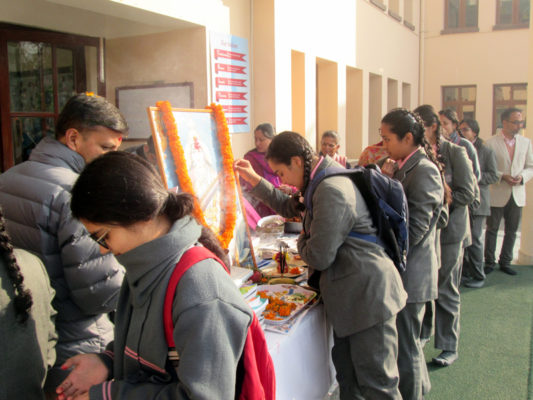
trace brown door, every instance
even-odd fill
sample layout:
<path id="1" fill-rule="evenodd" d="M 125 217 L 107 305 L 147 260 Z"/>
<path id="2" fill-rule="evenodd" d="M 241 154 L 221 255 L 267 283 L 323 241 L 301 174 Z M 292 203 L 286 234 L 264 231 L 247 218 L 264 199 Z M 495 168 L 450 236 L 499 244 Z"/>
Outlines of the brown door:
<path id="1" fill-rule="evenodd" d="M 89 90 L 105 96 L 105 86 L 99 76 L 99 67 L 100 39 L 83 37 L 9 25 L 0 25 L 0 111 L 2 152 L 0 154 L 2 171 L 27 159 L 31 151 L 44 136 L 54 136 L 54 129 L 58 114 L 66 102 L 73 94 Z"/>

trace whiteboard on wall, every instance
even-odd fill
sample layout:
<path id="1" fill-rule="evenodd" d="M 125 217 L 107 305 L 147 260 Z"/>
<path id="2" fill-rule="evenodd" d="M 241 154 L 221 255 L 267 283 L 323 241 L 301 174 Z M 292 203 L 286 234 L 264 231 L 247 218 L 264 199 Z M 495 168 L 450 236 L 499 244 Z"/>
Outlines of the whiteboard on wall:
<path id="1" fill-rule="evenodd" d="M 133 86 L 116 87 L 116 100 L 117 106 L 125 118 L 129 127 L 129 133 L 127 139 L 147 139 L 151 134 L 151 129 L 146 109 L 151 106 L 155 106 L 157 101 L 169 101 L 174 108 L 194 108 L 193 87 L 193 82 L 178 83 L 155 85 Z"/>

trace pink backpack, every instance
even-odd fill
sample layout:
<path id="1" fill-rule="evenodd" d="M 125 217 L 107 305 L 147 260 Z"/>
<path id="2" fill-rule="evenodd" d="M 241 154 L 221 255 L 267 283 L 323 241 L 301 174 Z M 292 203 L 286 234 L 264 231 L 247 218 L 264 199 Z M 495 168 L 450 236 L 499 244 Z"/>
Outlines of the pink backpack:
<path id="1" fill-rule="evenodd" d="M 273 363 L 268 350 L 264 334 L 254 312 L 253 319 L 248 329 L 247 336 L 241 360 L 245 371 L 240 390 L 239 400 L 275 400 L 275 373 Z M 180 359 L 176 351 L 173 336 L 174 327 L 172 317 L 172 308 L 177 286 L 184 273 L 191 267 L 202 260 L 211 258 L 216 260 L 229 272 L 224 263 L 209 250 L 201 246 L 194 246 L 185 252 L 177 263 L 169 281 L 165 297 L 163 313 L 163 320 L 166 340 L 169 348 L 169 359 L 174 362 Z"/>

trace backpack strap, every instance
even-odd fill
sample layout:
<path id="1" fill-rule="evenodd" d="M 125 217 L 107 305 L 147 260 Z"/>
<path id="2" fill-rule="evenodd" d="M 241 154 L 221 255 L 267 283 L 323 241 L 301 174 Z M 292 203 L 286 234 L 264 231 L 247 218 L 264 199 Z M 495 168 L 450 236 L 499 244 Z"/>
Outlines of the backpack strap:
<path id="1" fill-rule="evenodd" d="M 331 176 L 345 176 L 351 179 L 352 181 L 359 190 L 370 212 L 373 206 L 376 206 L 371 203 L 372 197 L 364 182 L 364 167 L 358 166 L 350 169 L 335 167 L 327 167 L 318 172 L 309 184 L 304 197 L 304 202 L 307 210 L 312 217 L 312 197 L 319 183 L 324 179 Z M 383 243 L 377 235 L 373 234 L 365 234 L 354 231 L 350 231 L 348 236 L 357 238 L 380 245 L 380 246 L 384 247 Z M 372 216 L 373 222 L 377 229 L 377 225 Z"/>
<path id="2" fill-rule="evenodd" d="M 337 167 L 326 167 L 316 173 L 309 183 L 304 195 L 304 202 L 306 209 L 312 217 L 312 198 L 315 191 L 318 186 L 322 180 L 328 177 L 340 175 L 347 176 L 351 178 L 353 174 L 358 174 L 362 173 L 361 167 L 357 167 L 350 169 L 343 168 Z"/>
<path id="3" fill-rule="evenodd" d="M 163 311 L 163 320 L 165 336 L 168 347 L 174 349 L 175 354 L 169 354 L 170 359 L 174 358 L 175 360 L 180 359 L 176 351 L 175 353 L 175 343 L 173 337 L 174 325 L 172 315 L 172 311 L 173 303 L 178 283 L 185 272 L 195 264 L 206 259 L 214 259 L 220 263 L 229 274 L 229 271 L 225 264 L 215 255 L 209 250 L 202 246 L 193 246 L 182 254 L 182 255 L 175 267 L 169 280 L 165 296 Z"/>

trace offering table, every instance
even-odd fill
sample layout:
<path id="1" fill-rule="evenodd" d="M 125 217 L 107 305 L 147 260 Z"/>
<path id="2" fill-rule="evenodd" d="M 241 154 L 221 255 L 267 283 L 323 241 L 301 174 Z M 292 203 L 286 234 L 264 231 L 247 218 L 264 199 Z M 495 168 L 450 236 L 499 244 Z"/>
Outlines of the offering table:
<path id="1" fill-rule="evenodd" d="M 276 374 L 276 400 L 323 400 L 335 379 L 335 371 L 331 361 L 331 348 L 333 343 L 332 330 L 327 324 L 323 304 L 318 304 L 307 312 L 301 319 L 298 324 L 292 328 L 289 334 L 283 334 L 266 331 L 265 334 L 269 350 L 274 363 Z"/>

